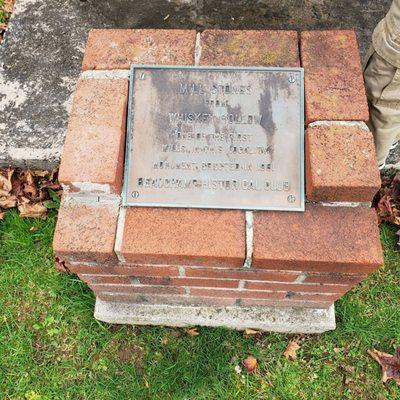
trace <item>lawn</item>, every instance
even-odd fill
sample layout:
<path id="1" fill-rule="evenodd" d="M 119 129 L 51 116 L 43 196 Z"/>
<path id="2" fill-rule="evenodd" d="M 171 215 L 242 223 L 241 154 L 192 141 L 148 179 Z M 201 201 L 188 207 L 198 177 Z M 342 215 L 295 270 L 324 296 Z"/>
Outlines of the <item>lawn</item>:
<path id="1" fill-rule="evenodd" d="M 6 212 L 4 221 L 0 223 L 0 391 L 2 399 L 174 399 L 286 399 L 400 399 L 400 388 L 393 381 L 383 384 L 380 380 L 380 366 L 365 353 L 371 347 L 391 353 L 400 343 L 400 252 L 396 250 L 395 228 L 384 224 L 380 230 L 385 252 L 385 266 L 337 303 L 337 330 L 318 336 L 304 336 L 300 339 L 301 347 L 296 361 L 286 360 L 282 354 L 291 336 L 279 334 L 268 334 L 247 338 L 240 332 L 211 328 L 198 328 L 199 336 L 191 336 L 184 330 L 159 327 L 138 327 L 109 325 L 98 322 L 93 318 L 94 297 L 84 284 L 75 277 L 54 269 L 51 242 L 56 219 L 54 210 L 45 220 L 21 219 L 14 210 Z M 259 366 L 255 373 L 236 373 L 235 368 L 248 354 L 258 358 Z"/>

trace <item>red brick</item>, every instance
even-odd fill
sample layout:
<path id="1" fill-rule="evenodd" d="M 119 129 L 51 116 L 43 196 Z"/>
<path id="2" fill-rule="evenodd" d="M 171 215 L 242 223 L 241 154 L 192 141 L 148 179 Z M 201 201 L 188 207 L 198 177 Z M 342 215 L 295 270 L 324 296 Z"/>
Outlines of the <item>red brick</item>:
<path id="1" fill-rule="evenodd" d="M 245 290 L 226 290 L 195 288 L 190 288 L 190 295 L 197 296 L 213 297 L 222 298 L 235 298 L 239 299 L 243 298 L 264 299 L 281 299 L 285 298 L 286 293 L 282 292 L 255 291 Z"/>
<path id="2" fill-rule="evenodd" d="M 125 29 L 93 29 L 89 33 L 87 44 L 83 60 L 82 69 L 86 70 L 101 69 L 99 70 L 122 69 L 129 69 L 131 64 L 153 64 L 176 65 L 190 65 L 194 63 L 194 58 L 196 35 L 196 30 L 173 30 L 151 29 L 137 29 L 133 30 Z"/>
<path id="3" fill-rule="evenodd" d="M 145 276 L 143 277 L 151 276 L 160 277 L 158 276 L 165 277 L 170 277 L 179 276 L 179 271 L 178 267 L 172 266 L 164 266 L 142 265 L 133 266 L 121 264 L 114 267 L 117 273 L 134 277 L 140 277 Z"/>
<path id="4" fill-rule="evenodd" d="M 142 277 L 138 279 L 140 284 L 155 285 L 168 285 L 185 286 L 192 287 L 190 286 L 199 287 L 210 287 L 233 288 L 238 288 L 239 280 L 224 279 L 188 278 L 180 277 L 176 278 L 168 277 L 161 278 L 149 277 Z"/>
<path id="5" fill-rule="evenodd" d="M 366 278 L 366 275 L 356 275 L 336 273 L 322 274 L 324 273 L 308 273 L 304 281 L 304 283 L 339 284 L 343 284 L 354 285 L 358 284 L 362 280 Z"/>
<path id="6" fill-rule="evenodd" d="M 356 126 L 335 126 L 316 126 L 308 128 L 306 134 L 306 183 L 307 199 L 311 201 L 343 201 L 366 202 L 371 201 L 380 188 L 381 181 L 376 159 L 374 141 L 371 133 Z"/>
<path id="7" fill-rule="evenodd" d="M 114 245 L 118 214 L 118 206 L 96 203 L 92 205 L 86 204 L 70 203 L 62 205 L 59 211 L 57 224 L 53 241 L 53 246 L 55 253 L 59 258 L 67 261 L 88 262 L 104 262 L 116 260 L 114 249 Z M 78 268 L 71 269 L 77 271 Z"/>
<path id="8" fill-rule="evenodd" d="M 273 212 L 254 212 L 254 241 L 253 264 L 254 268 L 300 269 L 304 271 L 353 273 L 366 274 L 378 268 L 383 262 L 382 253 L 376 215 L 374 210 L 366 207 L 327 207 L 307 203 L 305 213 Z"/>
<path id="9" fill-rule="evenodd" d="M 96 275 L 80 274 L 79 276 L 84 282 L 92 284 L 131 284 L 130 280 L 127 276 L 115 275 L 109 275 L 111 274 L 103 275 Z"/>
<path id="10" fill-rule="evenodd" d="M 160 295 L 140 293 L 114 293 L 105 291 L 107 292 L 99 292 L 96 294 L 100 299 L 108 301 L 127 302 L 142 304 L 164 304 L 181 305 L 204 306 L 208 305 L 213 306 L 231 306 L 236 304 L 236 300 L 232 298 L 219 298 L 197 297 L 182 295 Z"/>
<path id="11" fill-rule="evenodd" d="M 301 33 L 301 55 L 302 65 L 305 70 L 305 101 L 306 123 L 323 120 L 356 120 L 367 121 L 369 117 L 368 106 L 365 91 L 356 36 L 353 31 L 310 31 Z"/>
<path id="12" fill-rule="evenodd" d="M 200 65 L 207 65 L 238 66 L 267 66 L 298 67 L 300 64 L 298 50 L 298 35 L 296 31 L 240 30 L 236 31 L 232 30 L 205 30 L 201 35 L 201 52 Z"/>
<path id="13" fill-rule="evenodd" d="M 194 268 L 186 267 L 185 272 L 186 276 L 191 277 L 213 278 L 222 279 L 234 279 L 257 280 L 261 280 L 283 282 L 292 282 L 298 277 L 301 272 L 272 271 L 256 270 L 250 268 L 234 269 L 225 269 L 203 268 Z"/>
<path id="14" fill-rule="evenodd" d="M 112 275 L 116 273 L 115 269 L 110 265 L 85 265 L 81 264 L 77 265 L 73 265 L 66 262 L 66 266 L 69 271 L 79 275 L 80 274 L 99 274 L 103 275 L 107 274 Z"/>
<path id="15" fill-rule="evenodd" d="M 137 293 L 158 294 L 185 294 L 186 292 L 183 287 L 171 286 L 141 286 L 130 284 L 131 285 L 117 284 L 114 285 L 110 284 L 89 284 L 89 286 L 95 293 L 102 292 L 109 292 L 131 294 Z"/>
<path id="16" fill-rule="evenodd" d="M 102 187 L 91 189 L 119 194 L 121 190 L 124 153 L 124 148 L 128 84 L 127 80 L 88 79 L 78 81 L 77 88 L 75 92 L 72 109 L 69 120 L 67 133 L 60 164 L 59 181 L 64 184 L 71 185 L 73 190 L 77 190 L 78 183 L 90 183 L 102 185 Z"/>
<path id="17" fill-rule="evenodd" d="M 160 208 L 131 208 L 127 208 L 124 231 L 121 249 L 121 253 L 127 262 L 136 263 L 154 264 L 197 265 L 237 267 L 243 265 L 245 254 L 245 226 L 244 213 L 240 211 Z"/>
<path id="18" fill-rule="evenodd" d="M 341 293 L 343 294 L 352 289 L 352 285 L 335 285 L 301 284 L 290 284 L 286 283 L 266 282 L 245 282 L 245 288 L 251 290 L 258 290 L 281 291 L 289 291 L 307 293 Z"/>

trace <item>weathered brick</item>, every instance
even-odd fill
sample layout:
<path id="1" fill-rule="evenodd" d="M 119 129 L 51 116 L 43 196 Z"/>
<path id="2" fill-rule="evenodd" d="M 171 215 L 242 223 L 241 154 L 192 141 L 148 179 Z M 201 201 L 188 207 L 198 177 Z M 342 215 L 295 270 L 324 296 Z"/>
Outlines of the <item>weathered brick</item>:
<path id="1" fill-rule="evenodd" d="M 298 34 L 294 31 L 240 30 L 236 31 L 232 30 L 205 30 L 201 35 L 201 52 L 200 65 L 207 65 L 238 66 L 267 66 L 298 67 L 300 64 L 298 50 Z"/>
<path id="2" fill-rule="evenodd" d="M 187 277 L 200 277 L 205 278 L 228 279 L 260 280 L 283 282 L 292 282 L 299 276 L 301 272 L 273 271 L 256 270 L 251 268 L 233 269 L 198 268 L 185 267 L 185 273 Z"/>
<path id="3" fill-rule="evenodd" d="M 194 287 L 210 287 L 233 288 L 237 288 L 240 280 L 224 279 L 210 279 L 202 278 L 168 277 L 161 278 L 155 277 L 141 277 L 137 279 L 141 284 L 154 285 L 170 285 Z"/>
<path id="4" fill-rule="evenodd" d="M 368 107 L 364 85 L 356 36 L 353 31 L 309 31 L 301 33 L 301 55 L 302 65 L 305 70 L 305 107 L 307 124 L 314 121 L 329 120 L 356 120 L 367 121 L 369 117 Z"/>
<path id="5" fill-rule="evenodd" d="M 366 202 L 371 201 L 379 189 L 381 184 L 380 174 L 378 169 L 373 138 L 371 133 L 356 126 L 346 126 L 336 125 L 324 126 L 320 125 L 307 128 L 306 136 L 306 183 L 307 199 L 311 201 L 343 201 Z"/>
<path id="6" fill-rule="evenodd" d="M 125 302 L 129 302 L 141 304 L 170 304 L 174 305 L 211 306 L 230 306 L 235 305 L 237 299 L 231 298 L 213 298 L 205 297 L 169 294 L 165 295 L 161 295 L 142 293 L 120 293 L 103 291 L 105 292 L 98 292 L 97 295 L 100 299 L 108 301 Z"/>
<path id="7" fill-rule="evenodd" d="M 77 87 L 74 96 L 72 110 L 70 114 L 67 133 L 60 164 L 59 181 L 64 184 L 72 186 L 72 190 L 78 190 L 79 186 L 83 190 L 115 193 L 119 194 L 121 190 L 124 153 L 124 148 L 128 86 L 128 80 L 87 79 L 78 81 Z"/>
<path id="8" fill-rule="evenodd" d="M 196 35 L 196 30 L 174 30 L 152 29 L 137 29 L 133 30 L 125 29 L 93 29 L 89 33 L 82 66 L 82 70 L 91 70 L 98 69 L 102 70 L 119 69 L 129 69 L 131 64 L 153 64 L 176 65 L 190 65 L 194 63 L 194 55 Z"/>
<path id="9" fill-rule="evenodd" d="M 98 274 L 105 275 L 105 274 L 112 275 L 117 273 L 111 265 L 91 265 L 77 264 L 79 265 L 74 264 L 66 263 L 66 267 L 69 271 L 79 275 L 80 274 Z"/>
<path id="10" fill-rule="evenodd" d="M 120 251 L 126 261 L 131 263 L 188 265 L 237 267 L 243 265 L 245 254 L 245 226 L 244 213 L 240 211 L 160 208 L 131 208 L 126 209 L 124 232 Z"/>
<path id="11" fill-rule="evenodd" d="M 85 282 L 89 284 L 131 284 L 130 280 L 127 276 L 117 275 L 105 274 L 107 275 L 95 275 L 83 274 L 79 274 L 79 277 Z"/>
<path id="12" fill-rule="evenodd" d="M 104 204 L 96 203 L 92 204 L 66 203 L 64 202 L 60 208 L 53 242 L 53 246 L 55 253 L 60 259 L 68 261 L 87 262 L 106 262 L 116 260 L 114 249 L 114 245 L 118 214 L 118 206 L 114 204 Z M 76 272 L 79 269 L 73 267 Z"/>
<path id="13" fill-rule="evenodd" d="M 354 285 L 358 284 L 362 280 L 367 277 L 364 275 L 357 275 L 337 273 L 330 273 L 326 274 L 322 273 L 308 273 L 304 279 L 304 283 L 337 284 L 343 284 Z"/>
<path id="14" fill-rule="evenodd" d="M 152 294 L 185 294 L 186 292 L 183 287 L 171 286 L 158 286 L 142 285 L 124 284 L 89 284 L 89 286 L 95 293 L 102 292 L 109 292 L 131 294 L 139 293 Z"/>
<path id="15" fill-rule="evenodd" d="M 172 277 L 179 276 L 179 271 L 178 267 L 174 266 L 167 266 L 139 265 L 132 266 L 130 265 L 121 264 L 114 266 L 117 273 L 134 277 L 145 277 L 149 276 L 160 277 Z"/>
<path id="16" fill-rule="evenodd" d="M 281 291 L 290 291 L 306 293 L 339 293 L 343 294 L 352 289 L 353 285 L 340 285 L 306 284 L 292 284 L 288 283 L 266 282 L 245 282 L 245 288 L 251 290 L 258 290 Z"/>
<path id="17" fill-rule="evenodd" d="M 263 299 L 281 299 L 285 298 L 285 292 L 275 292 L 261 291 L 239 290 L 231 290 L 227 289 L 225 290 L 197 288 L 190 288 L 190 295 L 197 296 L 224 298 L 224 297 L 240 299 L 244 298 Z"/>
<path id="18" fill-rule="evenodd" d="M 334 272 L 368 274 L 376 269 L 382 264 L 383 260 L 376 215 L 374 210 L 366 207 L 327 207 L 307 203 L 305 213 L 271 212 L 254 212 L 254 241 L 253 268 L 265 268 L 290 269 L 319 272 Z"/>

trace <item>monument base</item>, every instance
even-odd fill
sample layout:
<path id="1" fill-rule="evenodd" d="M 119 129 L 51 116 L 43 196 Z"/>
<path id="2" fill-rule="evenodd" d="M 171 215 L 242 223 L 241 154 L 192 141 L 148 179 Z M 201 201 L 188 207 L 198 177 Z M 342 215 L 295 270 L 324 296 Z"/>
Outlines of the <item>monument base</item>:
<path id="1" fill-rule="evenodd" d="M 260 330 L 287 333 L 319 333 L 336 329 L 334 305 L 326 309 L 279 307 L 237 307 L 233 306 L 223 307 L 203 306 L 139 304 L 135 303 L 106 301 L 96 298 L 96 302 L 94 315 L 96 319 L 107 323 L 141 325 L 158 325 L 179 327 L 199 325 L 201 326 L 222 327 L 240 330 L 251 328 Z"/>

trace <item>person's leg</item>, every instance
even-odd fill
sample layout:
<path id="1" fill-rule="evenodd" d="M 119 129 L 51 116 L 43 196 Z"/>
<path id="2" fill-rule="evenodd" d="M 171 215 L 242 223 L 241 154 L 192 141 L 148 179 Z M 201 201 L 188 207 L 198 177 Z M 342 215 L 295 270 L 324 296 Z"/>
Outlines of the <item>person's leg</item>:
<path id="1" fill-rule="evenodd" d="M 378 161 L 378 165 L 383 165 L 387 157 L 391 147 L 400 137 L 400 71 L 381 57 L 375 52 L 371 52 L 364 69 L 364 78 L 366 86 L 367 95 L 370 106 L 370 117 L 369 126 L 374 136 Z"/>

